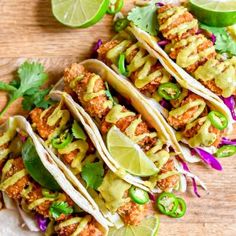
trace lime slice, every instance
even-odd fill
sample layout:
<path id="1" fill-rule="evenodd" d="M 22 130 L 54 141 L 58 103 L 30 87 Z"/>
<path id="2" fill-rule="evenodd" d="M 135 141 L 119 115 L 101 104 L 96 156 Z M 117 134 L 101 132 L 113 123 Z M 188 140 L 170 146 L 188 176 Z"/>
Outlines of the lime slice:
<path id="1" fill-rule="evenodd" d="M 222 27 L 232 25 L 236 23 L 236 1 L 234 0 L 190 0 L 189 2 L 189 6 L 191 11 L 199 20 L 199 21 L 208 25 L 219 27 Z"/>
<path id="2" fill-rule="evenodd" d="M 123 168 L 130 173 L 137 176 L 151 176 L 157 173 L 159 171 L 158 170 L 155 165 L 145 154 L 140 147 L 136 144 L 124 134 L 115 126 L 113 126 L 109 131 L 107 135 L 107 146 L 109 151 L 112 156 L 121 166 Z"/>
<path id="3" fill-rule="evenodd" d="M 57 20 L 63 24 L 68 26 L 73 27 L 85 28 L 95 24 L 102 19 L 102 18 L 105 14 L 108 8 L 109 4 L 109 0 L 52 0 L 52 10 L 53 14 Z"/>
<path id="4" fill-rule="evenodd" d="M 110 228 L 109 231 L 108 236 L 156 236 L 158 232 L 159 224 L 159 219 L 158 215 L 154 215 L 149 217 L 144 220 L 137 226 L 126 225 L 118 229 L 114 228 Z"/>
<path id="5" fill-rule="evenodd" d="M 53 177 L 44 166 L 41 161 L 36 150 L 34 145 L 31 139 L 29 137 L 28 140 L 23 144 L 22 151 L 22 156 L 25 167 L 31 177 L 43 187 L 52 190 L 56 190 L 54 191 L 60 190 L 60 187 Z"/>

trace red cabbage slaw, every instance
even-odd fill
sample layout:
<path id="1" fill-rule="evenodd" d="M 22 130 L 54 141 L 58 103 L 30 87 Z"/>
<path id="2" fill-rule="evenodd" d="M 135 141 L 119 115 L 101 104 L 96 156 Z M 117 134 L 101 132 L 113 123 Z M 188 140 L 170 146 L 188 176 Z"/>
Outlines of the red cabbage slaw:
<path id="1" fill-rule="evenodd" d="M 223 169 L 219 161 L 211 154 L 204 150 L 200 148 L 193 148 L 194 152 L 196 152 L 203 161 L 204 162 L 210 166 L 214 169 L 219 170 L 217 171 L 221 171 Z"/>
<path id="2" fill-rule="evenodd" d="M 40 230 L 43 232 L 45 232 L 49 223 L 49 219 L 45 218 L 41 215 L 40 214 L 36 214 L 36 221 Z"/>
<path id="3" fill-rule="evenodd" d="M 236 113 L 235 108 L 236 110 L 236 104 L 234 96 L 231 96 L 227 98 L 222 97 L 222 99 L 225 104 L 229 109 L 232 115 L 232 117 L 235 121 L 236 119 Z"/>
<path id="4" fill-rule="evenodd" d="M 224 136 L 221 140 L 220 146 L 227 145 L 232 145 L 236 146 L 236 140 L 231 140 L 225 137 Z"/>

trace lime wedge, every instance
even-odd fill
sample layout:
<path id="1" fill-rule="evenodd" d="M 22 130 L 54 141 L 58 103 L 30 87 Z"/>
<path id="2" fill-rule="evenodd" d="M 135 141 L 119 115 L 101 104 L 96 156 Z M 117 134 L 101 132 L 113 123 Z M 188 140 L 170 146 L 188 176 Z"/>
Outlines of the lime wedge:
<path id="1" fill-rule="evenodd" d="M 114 228 L 110 228 L 109 231 L 108 236 L 156 236 L 158 232 L 159 224 L 159 219 L 158 215 L 154 215 L 147 218 L 140 223 L 140 225 L 136 226 L 126 225 L 118 229 Z"/>
<path id="2" fill-rule="evenodd" d="M 23 144 L 22 151 L 22 156 L 25 167 L 31 177 L 43 187 L 52 190 L 56 190 L 54 191 L 60 190 L 60 187 L 53 177 L 44 166 L 41 161 L 36 150 L 34 145 L 31 139 L 29 137 L 26 142 Z"/>
<path id="3" fill-rule="evenodd" d="M 107 135 L 107 146 L 109 151 L 112 156 L 121 166 L 123 168 L 130 173 L 137 176 L 151 176 L 157 173 L 158 171 L 157 167 L 155 165 L 145 154 L 140 147 L 136 144 L 124 134 L 115 126 L 113 126 L 109 131 Z"/>
<path id="4" fill-rule="evenodd" d="M 57 20 L 63 24 L 68 26 L 73 27 L 85 28 L 95 24 L 102 19 L 102 18 L 105 14 L 108 8 L 109 4 L 109 0 L 52 0 L 52 10 L 53 14 Z"/>
<path id="5" fill-rule="evenodd" d="M 236 23 L 236 1 L 234 0 L 190 0 L 189 3 L 189 7 L 191 11 L 199 20 L 201 22 L 211 26 L 222 27 L 232 25 Z"/>

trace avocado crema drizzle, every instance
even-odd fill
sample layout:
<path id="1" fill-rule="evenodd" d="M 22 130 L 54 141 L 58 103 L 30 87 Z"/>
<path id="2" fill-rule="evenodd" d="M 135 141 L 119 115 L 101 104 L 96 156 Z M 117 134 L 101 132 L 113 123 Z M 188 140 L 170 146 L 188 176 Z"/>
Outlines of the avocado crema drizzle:
<path id="1" fill-rule="evenodd" d="M 131 185 L 127 183 L 110 171 L 81 127 L 77 122 L 77 131 L 73 127 L 76 121 L 73 118 L 69 110 L 67 110 L 62 99 L 61 102 L 44 110 L 37 108 L 30 113 L 32 124 L 35 130 L 39 135 L 43 134 L 41 129 L 42 125 L 48 129 L 46 130 L 51 130 L 47 137 L 44 136 L 44 140 L 50 148 L 51 146 L 55 153 L 70 169 L 85 186 L 87 190 L 104 214 L 109 214 L 110 221 L 112 217 L 116 218 L 116 215 L 112 216 L 116 211 L 122 217 L 128 217 L 132 212 L 123 211 L 127 204 L 136 205 L 140 210 L 140 215 L 143 214 L 145 218 L 144 207 L 133 202 L 127 193 Z M 90 163 L 101 163 L 104 170 L 103 180 L 98 188 L 87 186 L 83 179 L 82 171 L 84 166 Z M 75 136 L 63 147 L 53 146 L 53 140 L 64 135 L 66 131 Z M 36 120 L 34 115 L 40 116 L 40 121 Z M 107 208 L 112 212 L 111 216 L 108 212 Z M 134 222 L 130 221 L 127 223 L 131 224 Z"/>
<path id="2" fill-rule="evenodd" d="M 178 173 L 175 169 L 169 148 L 158 136 L 158 132 L 153 132 L 145 121 L 143 121 L 142 117 L 134 112 L 119 104 L 118 98 L 119 94 L 117 97 L 110 95 L 115 91 L 109 91 L 107 82 L 106 82 L 98 75 L 89 72 L 81 65 L 73 64 L 71 68 L 65 70 L 64 78 L 65 84 L 77 94 L 79 102 L 89 114 L 96 121 L 97 125 L 104 137 L 112 126 L 115 125 L 135 143 L 139 145 L 150 159 L 152 160 L 159 169 L 159 173 L 147 179 L 151 188 L 158 187 L 164 190 L 173 189 L 174 187 L 178 188 L 179 178 Z M 73 71 L 77 66 L 77 73 L 72 79 L 70 75 L 67 78 L 67 74 L 70 74 L 70 70 Z M 172 167 L 166 171 L 165 169 L 165 165 L 171 162 Z M 175 179 L 172 183 L 165 180 L 171 178 Z M 99 84 L 99 88 L 96 88 L 96 84 Z M 94 109 L 91 110 L 92 105 Z M 96 103 L 93 101 L 96 100 Z M 93 110 L 97 109 L 97 111 Z"/>
<path id="3" fill-rule="evenodd" d="M 30 176 L 24 165 L 21 155 L 22 145 L 22 138 L 16 130 L 9 129 L 0 135 L 0 148 L 1 170 L 0 190 L 10 198 L 18 202 L 23 211 L 27 213 L 31 212 L 36 215 L 40 215 L 44 218 L 50 220 L 46 232 L 50 234 L 55 233 L 60 234 L 69 228 L 72 230 L 70 235 L 75 236 L 80 234 L 90 224 L 94 224 L 94 227 L 97 227 L 95 222 L 92 217 L 89 215 L 79 213 L 74 209 L 79 209 L 65 193 L 61 191 L 52 191 L 42 187 Z M 58 203 L 66 203 L 71 210 L 70 213 L 61 213 L 56 217 L 51 214 L 51 207 Z"/>
<path id="4" fill-rule="evenodd" d="M 124 54 L 126 58 L 126 62 L 128 74 L 128 79 L 133 82 L 136 88 L 140 90 L 145 95 L 154 99 L 161 104 L 163 99 L 167 103 L 169 111 L 167 121 L 171 126 L 180 132 L 180 140 L 185 137 L 191 147 L 195 147 L 204 146 L 208 147 L 212 145 L 218 146 L 217 141 L 222 134 L 219 130 L 213 128 L 211 123 L 207 116 L 211 109 L 206 103 L 206 101 L 201 97 L 192 93 L 192 92 L 182 88 L 175 80 L 164 68 L 157 59 L 153 57 L 142 47 L 140 43 L 123 33 L 123 38 L 119 39 L 119 37 L 116 39 L 106 43 L 100 47 L 98 51 L 100 59 L 110 66 L 112 67 L 117 66 L 117 62 L 120 54 Z M 166 93 L 170 98 L 166 101 L 163 96 L 158 90 L 163 87 Z M 176 93 L 176 86 L 179 91 L 178 97 L 174 99 L 170 99 Z"/>
<path id="5" fill-rule="evenodd" d="M 229 97 L 232 95 L 236 95 L 236 58 L 234 55 L 232 58 L 226 59 L 220 54 L 216 53 L 214 43 L 204 36 L 204 35 L 199 29 L 198 20 L 194 18 L 187 8 L 180 6 L 166 5 L 160 8 L 159 8 L 157 16 L 160 28 L 163 37 L 171 41 L 165 48 L 166 51 L 172 59 L 176 60 L 177 64 L 193 75 L 194 78 L 198 80 L 210 90 L 220 96 Z M 179 21 L 176 24 L 176 19 L 180 19 L 183 18 L 187 21 Z"/>

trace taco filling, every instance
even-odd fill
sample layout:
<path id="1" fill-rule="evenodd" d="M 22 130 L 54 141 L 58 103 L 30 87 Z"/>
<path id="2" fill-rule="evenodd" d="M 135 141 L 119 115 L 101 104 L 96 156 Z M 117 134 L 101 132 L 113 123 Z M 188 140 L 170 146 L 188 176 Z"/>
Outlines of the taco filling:
<path id="1" fill-rule="evenodd" d="M 150 214 L 151 209 L 153 209 L 152 203 L 149 201 L 142 205 L 135 202 L 131 199 L 128 192 L 131 187 L 132 186 L 111 172 L 100 156 L 95 147 L 83 128 L 81 124 L 76 121 L 66 106 L 63 100 L 60 102 L 49 108 L 44 110 L 37 108 L 31 111 L 30 116 L 31 122 L 34 129 L 46 143 L 48 147 L 52 149 L 55 154 L 74 174 L 80 182 L 84 185 L 103 213 L 106 214 L 106 207 L 113 214 L 118 214 L 119 216 L 125 224 L 133 225 L 137 225 L 146 217 Z M 96 179 L 88 181 L 88 178 L 92 178 L 97 172 L 101 173 L 97 176 L 96 174 L 97 181 Z M 125 124 L 121 121 L 118 126 L 124 128 Z M 46 136 L 44 131 L 45 127 L 52 132 L 48 132 Z M 100 116 L 100 110 L 96 110 L 97 112 L 93 109 L 97 116 Z"/>
<path id="2" fill-rule="evenodd" d="M 113 40 L 102 45 L 98 50 L 99 59 L 103 60 L 107 64 L 112 67 L 119 67 L 118 63 L 121 52 L 125 57 L 125 63 L 127 70 L 127 78 L 131 80 L 136 88 L 146 96 L 154 99 L 167 109 L 169 111 L 167 119 L 168 123 L 176 130 L 180 132 L 182 137 L 186 140 L 191 147 L 201 147 L 218 146 L 223 134 L 221 131 L 223 129 L 214 126 L 213 121 L 208 118 L 209 114 L 215 110 L 208 106 L 208 102 L 203 98 L 182 87 L 165 69 L 156 58 L 152 57 L 137 40 L 130 38 L 133 36 L 127 36 L 127 32 L 123 32 Z M 190 62 L 187 59 L 183 61 Z"/>
<path id="3" fill-rule="evenodd" d="M 158 21 L 162 35 L 165 39 L 170 40 L 170 42 L 165 49 L 171 58 L 175 60 L 177 64 L 191 74 L 205 86 L 213 92 L 220 96 L 229 97 L 236 94 L 236 67 L 235 63 L 236 59 L 235 57 L 228 59 L 223 58 L 219 53 L 217 55 L 213 42 L 204 35 L 202 31 L 199 31 L 198 22 L 188 10 L 188 9 L 182 6 L 176 6 L 168 4 L 159 8 L 158 11 Z"/>
<path id="4" fill-rule="evenodd" d="M 105 138 L 108 131 L 114 126 L 115 126 L 124 134 L 141 148 L 149 158 L 153 161 L 160 171 L 165 168 L 165 165 L 172 161 L 173 157 L 170 153 L 171 149 L 159 137 L 157 132 L 143 119 L 142 115 L 133 110 L 124 98 L 117 94 L 114 90 L 110 90 L 107 82 L 102 79 L 99 75 L 92 73 L 85 69 L 84 66 L 77 64 L 73 64 L 71 67 L 66 69 L 64 75 L 64 79 L 66 90 L 70 89 L 74 91 L 71 94 L 77 102 L 81 104 L 88 113 L 95 121 L 104 138 Z M 163 179 L 157 174 L 147 179 L 152 183 L 152 188 L 157 187 L 164 191 L 166 190 L 170 190 L 178 186 L 179 181 L 179 177 L 174 166 L 172 166 L 172 169 L 167 173 Z"/>
<path id="5" fill-rule="evenodd" d="M 9 129 L 0 137 L 0 141 L 2 145 L 1 150 L 4 151 L 3 145 L 8 151 L 8 154 L 2 163 L 3 165 L 1 172 L 0 190 L 9 198 L 16 201 L 20 208 L 27 214 L 33 215 L 36 219 L 40 219 L 39 228 L 50 235 L 53 234 L 67 236 L 75 235 L 84 236 L 90 235 L 93 236 L 100 236 L 104 235 L 101 227 L 92 216 L 84 212 L 80 209 L 78 207 L 66 193 L 61 190 L 59 186 L 53 187 L 52 183 L 48 182 L 48 186 L 50 189 L 45 186 L 42 186 L 39 182 L 35 181 L 25 164 L 25 162 L 22 157 L 22 147 L 23 149 L 25 144 L 31 142 L 30 138 L 25 142 L 19 132 L 14 132 Z M 40 167 L 37 167 L 38 171 L 40 171 Z M 24 139 L 28 138 L 24 136 Z"/>

